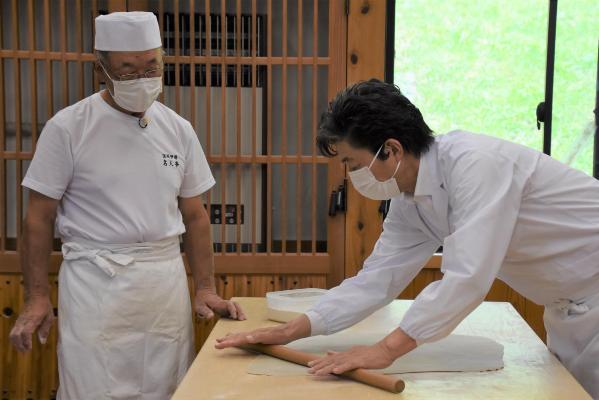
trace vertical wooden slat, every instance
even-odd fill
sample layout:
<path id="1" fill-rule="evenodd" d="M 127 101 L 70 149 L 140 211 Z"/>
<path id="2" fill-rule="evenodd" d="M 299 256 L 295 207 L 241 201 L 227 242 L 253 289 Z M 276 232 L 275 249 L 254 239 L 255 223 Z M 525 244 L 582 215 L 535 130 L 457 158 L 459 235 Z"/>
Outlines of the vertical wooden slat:
<path id="1" fill-rule="evenodd" d="M 50 393 L 50 398 L 54 397 L 58 388 L 58 365 L 55 348 L 56 348 L 58 337 L 58 330 L 56 322 L 51 329 L 50 334 L 48 338 L 48 342 L 44 345 L 46 354 L 46 358 L 39 364 L 43 366 L 45 376 L 50 389 L 47 393 Z M 58 304 L 58 274 L 54 274 L 49 276 L 51 292 L 51 302 L 55 308 Z"/>
<path id="2" fill-rule="evenodd" d="M 221 171 L 221 248 L 223 256 L 226 252 L 226 220 L 225 215 L 227 171 L 225 162 L 227 138 L 226 103 L 226 83 L 227 78 L 226 69 L 227 32 L 226 21 L 226 0 L 221 0 L 221 50 L 220 54 L 221 60 L 221 133 L 221 161 L 220 163 Z"/>
<path id="3" fill-rule="evenodd" d="M 23 207 L 23 190 L 21 186 L 22 176 L 22 160 L 15 160 L 16 177 L 15 181 L 16 201 L 16 251 L 19 251 L 21 247 L 20 239 L 22 230 L 23 214 L 24 216 Z"/>
<path id="4" fill-rule="evenodd" d="M 283 26 L 282 33 L 282 117 L 281 121 L 282 149 L 282 155 L 281 176 L 282 180 L 281 189 L 281 234 L 282 248 L 281 250 L 284 256 L 286 252 L 287 232 L 287 165 L 286 161 L 287 151 L 287 108 L 288 104 L 287 93 L 287 19 L 287 0 L 282 0 L 282 22 Z"/>
<path id="5" fill-rule="evenodd" d="M 303 154 L 302 147 L 302 93 L 303 89 L 302 62 L 303 51 L 302 47 L 303 41 L 303 0 L 298 0 L 297 18 L 298 34 L 298 46 L 297 55 L 298 59 L 297 70 L 297 89 L 298 93 L 297 98 L 297 146 L 296 181 L 296 253 L 301 254 L 302 228 L 302 203 L 301 176 L 302 168 L 301 155 Z"/>
<path id="6" fill-rule="evenodd" d="M 155 2 L 154 1 L 148 0 L 125 0 L 126 6 L 126 11 L 148 11 L 150 8 L 150 4 Z"/>
<path id="7" fill-rule="evenodd" d="M 34 395 L 32 391 L 31 384 L 32 355 L 33 350 L 29 353 L 25 354 L 13 353 L 15 355 L 13 359 L 15 371 L 19 371 L 12 376 L 17 379 L 14 379 L 16 394 L 15 398 L 19 399 L 34 398 Z M 13 304 L 15 304 L 14 310 L 23 310 L 24 306 L 24 286 L 18 283 L 23 280 L 21 277 L 17 277 L 14 282 L 17 289 L 16 298 Z M 33 346 L 36 340 L 32 338 Z"/>
<path id="8" fill-rule="evenodd" d="M 91 23 L 92 35 L 95 39 L 95 19 L 98 15 L 98 11 L 97 0 L 92 0 L 92 19 Z M 99 81 L 98 76 L 92 69 L 93 81 L 93 91 L 94 93 L 98 91 L 99 91 L 100 86 L 99 85 Z M 92 42 L 92 51 L 94 51 L 94 46 Z"/>
<path id="9" fill-rule="evenodd" d="M 257 120 L 256 115 L 257 110 L 256 103 L 256 61 L 257 43 L 256 39 L 257 29 L 256 0 L 252 0 L 251 11 L 251 38 L 252 36 L 251 49 L 252 64 L 251 71 L 252 93 L 252 112 L 251 123 L 252 151 L 251 174 L 252 220 L 251 219 L 252 254 L 256 254 L 256 219 L 257 216 L 256 169 L 255 159 L 257 150 L 256 141 L 256 124 Z"/>
<path id="10" fill-rule="evenodd" d="M 356 2 L 350 2 L 350 9 L 348 21 L 351 27 L 347 33 L 348 44 L 346 50 L 349 54 L 357 56 L 356 62 L 347 64 L 347 83 L 351 84 L 365 79 L 376 78 L 384 79 L 385 31 L 386 8 L 384 2 L 371 2 L 370 7 L 363 12 L 360 4 Z M 378 210 L 380 202 L 368 199 L 358 194 L 351 184 L 347 187 L 347 202 L 351 205 L 346 213 L 345 276 L 353 276 L 361 269 L 365 259 L 372 250 L 377 239 L 381 234 L 382 218 Z"/>
<path id="11" fill-rule="evenodd" d="M 13 65 L 15 79 L 13 83 L 14 85 L 15 97 L 14 101 L 15 109 L 15 125 L 16 134 L 16 152 L 20 152 L 21 132 L 21 101 L 20 68 L 20 59 L 16 56 L 13 60 L 14 64 Z M 12 0 L 11 12 L 12 22 L 12 50 L 19 50 L 19 32 L 18 9 L 17 0 Z"/>
<path id="12" fill-rule="evenodd" d="M 190 113 L 191 123 L 197 135 L 196 118 L 196 96 L 195 73 L 196 64 L 195 63 L 195 34 L 196 30 L 195 21 L 195 7 L 194 0 L 189 0 L 189 14 L 190 40 L 189 49 L 190 63 L 189 67 L 190 75 L 190 106 L 191 108 Z"/>
<path id="13" fill-rule="evenodd" d="M 30 74 L 29 78 L 30 82 L 30 104 L 29 102 L 30 110 L 30 132 L 32 151 L 35 147 L 37 135 L 37 83 L 36 62 L 32 55 L 35 48 L 35 27 L 33 1 L 29 0 L 28 3 L 28 34 L 30 54 L 29 60 L 30 66 Z M 17 190 L 22 194 L 23 189 L 20 185 L 20 179 L 19 181 Z M 18 162 L 22 167 L 22 161 L 17 161 Z M 17 242 L 19 242 L 18 237 L 17 235 Z"/>
<path id="14" fill-rule="evenodd" d="M 211 72 L 212 66 L 209 60 L 206 62 L 205 77 L 206 87 L 205 85 L 206 112 L 205 116 L 206 120 L 206 153 L 208 158 L 210 159 L 211 153 L 211 137 L 212 133 L 211 124 L 211 114 L 212 84 L 211 86 L 212 81 Z M 205 24 L 206 48 L 200 51 L 204 50 L 206 53 L 205 55 L 210 57 L 212 55 L 211 18 L 211 13 L 210 0 L 206 0 L 204 9 L 205 17 Z M 207 208 L 210 215 L 211 208 L 211 191 L 208 191 L 206 198 Z M 201 40 L 200 42 L 200 48 L 201 46 Z"/>
<path id="15" fill-rule="evenodd" d="M 47 83 L 46 91 L 47 111 L 46 120 L 48 120 L 52 117 L 54 105 L 53 100 L 53 85 L 52 68 L 53 70 L 52 62 L 49 57 L 49 53 L 51 52 L 51 40 L 52 36 L 51 32 L 50 7 L 49 0 L 44 0 L 44 31 L 46 58 L 46 85 Z"/>
<path id="16" fill-rule="evenodd" d="M 346 86 L 346 56 L 347 48 L 346 44 L 348 30 L 345 9 L 343 2 L 330 2 L 329 7 L 329 27 L 328 54 L 331 62 L 327 67 L 328 95 L 329 99 L 342 88 Z M 327 281 L 328 286 L 338 285 L 344 278 L 345 253 L 343 243 L 345 236 L 345 220 L 341 218 L 328 218 L 327 229 L 327 251 L 331 259 Z M 331 159 L 328 163 L 328 172 L 327 189 L 330 190 L 343 182 L 344 176 L 344 171 L 337 159 Z M 349 2 L 353 4 L 358 2 Z"/>
<path id="17" fill-rule="evenodd" d="M 0 251 L 5 253 L 6 249 L 7 223 L 6 224 L 8 214 L 6 204 L 7 206 L 6 197 L 6 161 L 4 157 L 0 161 L 0 208 L 1 206 L 0 215 Z M 4 126 L 5 121 L 3 112 L 1 112 L 2 116 L 0 119 L 0 123 Z M 0 73 L 3 76 L 3 68 L 0 66 Z M 4 143 L 4 134 L 1 135 L 2 143 Z M 0 106 L 4 107 L 3 102 L 0 102 Z M 4 91 L 3 86 L 2 88 L 0 84 L 0 90 Z M 0 60 L 0 65 L 4 62 Z M 1 77 L 0 81 L 2 81 L 4 77 Z"/>
<path id="18" fill-rule="evenodd" d="M 12 364 L 13 351 L 8 343 L 9 333 L 12 326 L 16 321 L 16 313 L 9 317 L 0 319 L 0 364 L 2 367 L 0 370 L 0 388 L 4 391 L 2 396 L 3 400 L 8 398 L 8 393 L 14 394 L 16 391 L 14 387 L 15 380 L 14 376 L 16 371 Z M 17 294 L 15 288 L 18 288 L 18 283 L 14 282 L 16 277 L 9 275 L 0 275 L 0 303 L 4 307 L 9 307 L 14 310 L 16 307 Z M 2 5 L 0 1 L 0 12 L 2 12 Z"/>
<path id="19" fill-rule="evenodd" d="M 241 60 L 240 58 L 242 49 L 241 44 L 241 38 L 242 34 L 241 27 L 241 1 L 237 0 L 236 5 L 236 22 L 235 26 L 236 36 L 236 75 L 237 91 L 236 122 L 237 157 L 236 162 L 236 207 L 237 211 L 236 226 L 236 247 L 237 253 L 241 253 L 241 227 L 240 223 L 241 219 L 241 165 L 240 161 L 241 151 L 241 109 L 242 105 L 241 98 Z"/>
<path id="20" fill-rule="evenodd" d="M 81 60 L 81 55 L 83 52 L 83 46 L 82 42 L 83 38 L 82 29 L 82 12 L 81 1 L 76 1 L 76 34 L 77 62 L 77 71 L 79 88 L 78 93 L 78 100 L 82 100 L 85 96 L 85 87 L 84 76 L 83 63 Z"/>
<path id="21" fill-rule="evenodd" d="M 6 236 L 7 232 L 6 227 L 6 218 L 7 214 L 6 203 L 6 177 L 5 160 L 3 156 L 0 160 L 0 251 L 4 252 L 6 248 Z M 4 59 L 0 59 L 0 149 L 3 153 L 6 149 L 6 133 L 5 126 L 6 122 L 5 113 L 5 94 Z M 0 45 L 3 45 L 3 30 L 0 28 Z M 0 2 L 0 15 L 3 15 L 3 2 Z"/>
<path id="22" fill-rule="evenodd" d="M 175 60 L 174 64 L 175 78 L 175 110 L 178 114 L 181 112 L 180 95 L 180 49 L 179 16 L 179 0 L 174 0 L 174 10 L 173 14 L 174 18 L 174 46 L 175 54 L 174 56 Z"/>
<path id="23" fill-rule="evenodd" d="M 316 252 L 316 239 L 317 235 L 316 228 L 317 224 L 316 203 L 317 194 L 316 179 L 316 172 L 317 168 L 316 159 L 316 142 L 317 120 L 317 115 L 318 71 L 317 67 L 318 47 L 318 0 L 313 0 L 313 42 L 312 49 L 313 53 L 312 62 L 312 147 L 312 180 L 311 185 L 312 189 L 311 204 L 311 249 L 313 256 Z"/>
<path id="24" fill-rule="evenodd" d="M 272 163 L 270 159 L 272 155 L 272 78 L 272 0 L 268 0 L 267 7 L 267 57 L 268 61 L 267 66 L 267 122 L 267 154 L 269 158 L 267 166 L 267 248 L 267 252 L 269 255 L 272 251 L 272 232 L 273 228 L 272 213 Z"/>
<path id="25" fill-rule="evenodd" d="M 60 0 L 60 24 L 62 28 L 61 30 L 60 45 L 61 53 L 62 87 L 62 91 L 63 99 L 62 108 L 68 107 L 69 102 L 69 94 L 68 73 L 67 62 L 65 56 L 66 51 L 67 53 L 67 35 L 66 12 L 66 7 L 65 0 Z"/>
<path id="26" fill-rule="evenodd" d="M 32 144 L 31 145 L 32 151 L 36 146 L 38 125 L 37 118 L 37 66 L 36 61 L 32 56 L 35 49 L 35 26 L 33 0 L 28 0 L 28 30 L 30 54 L 29 60 L 30 64 L 30 77 L 29 77 L 31 88 L 30 96 L 31 98 L 30 104 L 31 126 L 30 131 Z"/>
<path id="27" fill-rule="evenodd" d="M 45 97 L 47 104 L 45 121 L 50 120 L 54 113 L 54 91 L 53 68 L 53 64 L 49 56 L 52 49 L 51 45 L 52 35 L 50 9 L 50 0 L 45 0 L 43 14 L 44 12 L 44 49 L 46 54 L 45 67 L 46 82 Z M 33 149 L 35 152 L 35 147 Z"/>
<path id="28" fill-rule="evenodd" d="M 158 10 L 159 8 L 158 15 L 159 13 L 158 18 L 159 26 L 162 38 L 163 48 L 164 46 L 165 41 L 164 32 L 164 28 L 165 24 L 164 21 L 165 17 L 164 8 L 164 0 L 159 0 Z M 164 103 L 165 90 L 164 90 L 160 93 L 159 97 L 159 101 L 163 103 Z"/>
<path id="29" fill-rule="evenodd" d="M 15 146 L 17 154 L 21 152 L 22 133 L 21 86 L 21 71 L 20 59 L 15 57 L 14 62 L 14 79 L 15 98 L 14 102 L 15 108 Z M 22 227 L 22 217 L 23 213 L 22 206 L 22 191 L 20 185 L 22 173 L 21 166 L 22 168 L 21 160 L 15 160 L 16 170 L 15 190 L 16 196 L 16 249 L 19 250 L 20 246 L 19 240 Z M 14 50 L 19 50 L 19 30 L 18 9 L 17 1 L 13 0 L 12 5 L 12 17 L 13 21 L 12 42 L 12 46 Z"/>
<path id="30" fill-rule="evenodd" d="M 126 11 L 127 11 L 127 0 L 108 0 L 107 4 L 108 10 L 109 12 Z"/>
<path id="31" fill-rule="evenodd" d="M 248 294 L 251 296 L 255 296 L 262 297 L 266 295 L 266 293 L 273 290 L 274 282 L 274 277 L 271 275 L 254 275 L 250 277 L 251 287 Z"/>

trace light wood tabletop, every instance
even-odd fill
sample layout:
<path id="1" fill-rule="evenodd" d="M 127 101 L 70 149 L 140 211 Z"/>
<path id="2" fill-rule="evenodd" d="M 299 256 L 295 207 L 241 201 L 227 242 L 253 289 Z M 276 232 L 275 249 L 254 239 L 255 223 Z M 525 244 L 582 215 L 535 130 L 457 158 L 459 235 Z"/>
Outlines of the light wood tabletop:
<path id="1" fill-rule="evenodd" d="M 266 303 L 264 298 L 235 298 L 243 307 L 248 319 L 242 322 L 222 319 L 218 322 L 174 395 L 172 400 L 197 399 L 245 399 L 301 399 L 305 400 L 326 399 L 408 399 L 412 400 L 421 399 L 465 400 L 470 399 L 513 399 L 574 400 L 591 398 L 571 375 L 559 362 L 509 303 L 501 302 L 484 302 L 457 327 L 454 333 L 459 334 L 486 336 L 504 345 L 504 368 L 498 371 L 467 373 L 413 373 L 400 375 L 407 385 L 402 394 L 394 394 L 355 382 L 336 377 L 288 376 L 261 376 L 247 374 L 246 369 L 256 355 L 236 349 L 215 350 L 215 339 L 228 333 L 249 330 L 278 324 L 266 319 Z M 357 331 L 369 329 L 374 325 L 388 326 L 390 330 L 396 326 L 412 301 L 408 300 L 398 300 L 351 328 Z"/>

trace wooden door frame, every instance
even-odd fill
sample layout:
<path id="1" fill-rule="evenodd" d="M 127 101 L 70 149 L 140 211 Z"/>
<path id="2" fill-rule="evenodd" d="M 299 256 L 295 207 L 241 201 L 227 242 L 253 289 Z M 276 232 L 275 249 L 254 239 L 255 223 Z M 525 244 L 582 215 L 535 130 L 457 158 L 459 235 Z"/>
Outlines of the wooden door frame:
<path id="1" fill-rule="evenodd" d="M 373 78 L 384 79 L 385 67 L 386 0 L 371 1 L 367 0 L 348 0 L 348 6 L 347 85 Z M 371 252 L 381 232 L 382 218 L 378 210 L 380 202 L 368 199 L 358 194 L 351 184 L 348 184 L 347 193 L 346 233 L 345 250 L 345 277 L 354 276 L 362 267 L 364 261 Z"/>
<path id="2" fill-rule="evenodd" d="M 332 0 L 329 9 L 329 56 L 331 60 L 330 71 L 328 92 L 330 98 L 347 85 L 347 75 L 346 71 L 347 59 L 348 22 L 346 6 L 346 2 L 342 0 Z M 347 256 L 345 244 L 347 220 L 341 215 L 334 217 L 329 217 L 328 227 L 327 248 L 331 258 L 330 269 L 327 275 L 327 284 L 329 288 L 339 285 L 346 276 L 345 267 Z M 328 164 L 328 176 L 327 195 L 344 183 L 345 176 L 345 169 L 337 159 L 331 158 Z"/>

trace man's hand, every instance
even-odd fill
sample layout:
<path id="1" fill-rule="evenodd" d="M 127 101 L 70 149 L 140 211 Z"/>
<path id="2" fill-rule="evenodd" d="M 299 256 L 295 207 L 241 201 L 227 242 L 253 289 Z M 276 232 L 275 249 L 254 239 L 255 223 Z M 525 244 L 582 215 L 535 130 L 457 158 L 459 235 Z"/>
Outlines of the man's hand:
<path id="1" fill-rule="evenodd" d="M 327 355 L 317 360 L 311 361 L 308 365 L 310 368 L 308 372 L 317 376 L 331 374 L 341 374 L 347 371 L 358 368 L 373 369 L 380 369 L 385 368 L 392 364 L 395 358 L 380 342 L 371 346 L 356 346 L 344 352 L 336 352 L 328 351 Z"/>
<path id="2" fill-rule="evenodd" d="M 38 336 L 40 343 L 45 344 L 49 335 L 50 329 L 55 319 L 53 308 L 51 303 L 48 297 L 44 296 L 40 297 L 34 297 L 27 301 L 24 308 L 11 331 L 9 336 L 11 342 L 19 352 L 25 352 L 31 350 L 32 346 L 32 334 L 37 330 Z"/>
<path id="3" fill-rule="evenodd" d="M 357 368 L 372 369 L 380 369 L 385 368 L 392 364 L 394 360 L 417 347 L 416 341 L 406 334 L 399 327 L 382 340 L 371 346 L 356 346 L 344 352 L 327 352 L 327 355 L 319 359 L 312 361 L 308 364 L 310 368 L 308 372 L 315 375 L 340 374 Z"/>
<path id="4" fill-rule="evenodd" d="M 198 289 L 195 294 L 194 303 L 194 310 L 198 317 L 204 319 L 213 319 L 215 311 L 220 316 L 242 321 L 246 319 L 246 317 L 240 305 L 235 302 L 222 299 L 213 289 Z"/>
<path id="5" fill-rule="evenodd" d="M 214 345 L 218 349 L 222 349 L 230 347 L 235 347 L 246 344 L 254 344 L 258 343 L 267 344 L 285 344 L 298 339 L 309 336 L 311 331 L 311 327 L 310 322 L 306 315 L 302 315 L 285 324 L 273 327 L 259 329 L 249 332 L 245 332 L 230 334 L 222 338 L 216 339 L 217 343 Z"/>

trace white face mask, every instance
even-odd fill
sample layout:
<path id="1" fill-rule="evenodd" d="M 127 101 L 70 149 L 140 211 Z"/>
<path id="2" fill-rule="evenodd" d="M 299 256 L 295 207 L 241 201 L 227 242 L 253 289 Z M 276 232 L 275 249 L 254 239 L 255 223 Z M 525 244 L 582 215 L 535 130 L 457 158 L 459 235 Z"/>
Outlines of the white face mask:
<path id="1" fill-rule="evenodd" d="M 119 106 L 126 110 L 134 112 L 144 112 L 150 107 L 162 91 L 162 77 L 144 78 L 122 81 L 118 81 L 114 80 L 106 73 L 113 85 L 113 90 L 112 97 Z"/>
<path id="2" fill-rule="evenodd" d="M 368 198 L 375 200 L 388 200 L 399 195 L 401 192 L 395 179 L 395 174 L 397 173 L 400 163 L 398 163 L 392 176 L 388 179 L 382 182 L 377 180 L 370 169 L 384 145 L 379 148 L 379 149 L 368 167 L 364 167 L 358 170 L 349 172 L 349 176 L 354 186 L 359 193 Z"/>

